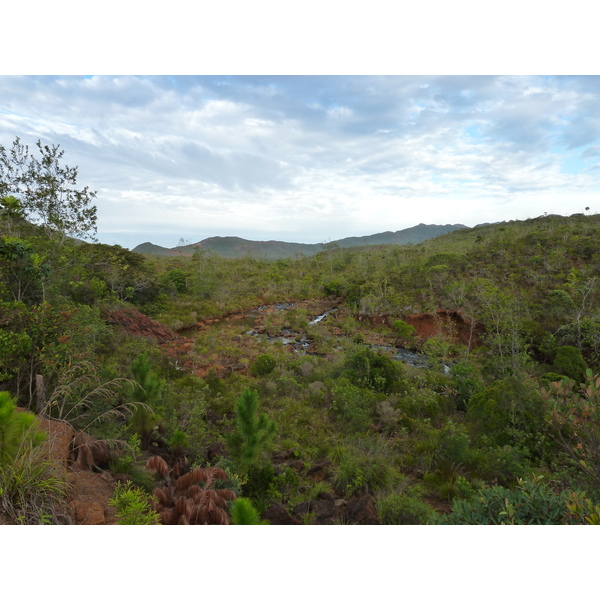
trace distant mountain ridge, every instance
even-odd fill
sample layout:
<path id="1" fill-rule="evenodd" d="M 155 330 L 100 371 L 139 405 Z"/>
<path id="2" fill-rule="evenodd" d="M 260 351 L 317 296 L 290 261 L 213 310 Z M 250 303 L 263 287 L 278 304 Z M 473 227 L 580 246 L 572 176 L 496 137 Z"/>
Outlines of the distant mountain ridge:
<path id="1" fill-rule="evenodd" d="M 221 257 L 234 258 L 249 256 L 272 259 L 294 257 L 300 255 L 310 256 L 332 247 L 339 247 L 343 248 L 391 244 L 403 245 L 408 244 L 414 244 L 466 227 L 462 224 L 430 225 L 422 223 L 416 226 L 394 232 L 389 231 L 365 236 L 344 238 L 333 242 L 310 244 L 276 241 L 253 241 L 233 236 L 221 237 L 211 237 L 196 243 L 172 248 L 166 248 L 147 242 L 136 246 L 132 251 L 144 254 L 171 256 L 191 256 L 198 247 L 214 252 Z"/>

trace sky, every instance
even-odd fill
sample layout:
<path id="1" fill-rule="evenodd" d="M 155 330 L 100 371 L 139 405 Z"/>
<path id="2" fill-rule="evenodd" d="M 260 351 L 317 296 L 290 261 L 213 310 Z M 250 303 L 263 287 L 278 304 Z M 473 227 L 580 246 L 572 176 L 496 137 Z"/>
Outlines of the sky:
<path id="1" fill-rule="evenodd" d="M 431 14 L 431 3 L 407 9 L 403 22 L 383 19 L 376 9 L 387 6 L 375 0 L 370 13 L 346 11 L 326 14 L 324 20 L 314 20 L 311 0 L 293 17 L 299 25 L 291 31 L 274 29 L 269 21 L 256 24 L 256 6 L 237 20 L 229 20 L 231 44 L 205 24 L 198 35 L 198 22 L 155 13 L 154 21 L 139 24 L 137 38 L 120 35 L 128 21 L 116 22 L 109 11 L 93 15 L 100 25 L 96 30 L 69 28 L 69 36 L 54 36 L 43 20 L 54 16 L 45 12 L 28 30 L 45 52 L 17 53 L 0 73 L 0 144 L 8 148 L 17 136 L 32 149 L 38 139 L 64 149 L 64 164 L 79 167 L 78 185 L 97 191 L 98 240 L 130 248 L 147 241 L 169 247 L 213 236 L 314 243 L 398 230 L 421 224 L 467 224 L 524 219 L 546 214 L 594 213 L 600 210 L 600 76 L 594 75 L 531 75 L 527 73 L 587 72 L 565 61 L 565 44 L 577 51 L 577 41 L 590 39 L 581 13 L 527 13 L 519 3 L 519 21 L 510 12 L 495 15 L 495 30 L 477 28 L 462 21 L 460 8 L 473 12 L 478 3 L 438 4 L 439 21 L 427 21 L 427 34 L 402 24 Z M 527 32 L 523 15 L 533 18 L 542 41 L 514 34 L 509 46 L 504 38 L 508 26 L 516 33 Z M 230 2 L 208 9 L 203 21 L 230 16 Z M 327 27 L 333 17 L 338 35 L 333 44 Z M 307 44 L 306 31 L 310 27 L 328 35 L 316 35 Z M 118 28 L 108 47 L 106 27 Z M 152 37 L 151 26 L 170 33 Z M 459 17 L 459 22 L 450 30 L 445 20 Z M 575 14 L 578 31 L 567 32 Z M 523 50 L 535 48 L 536 62 Z M 254 28 L 244 27 L 245 20 L 255 18 Z M 72 52 L 74 42 L 80 42 L 81 54 Z M 135 21 L 149 17 L 135 12 Z M 13 19 L 28 14 L 25 7 Z"/>
<path id="2" fill-rule="evenodd" d="M 146 241 L 173 247 L 183 240 L 195 242 L 210 236 L 237 236 L 249 239 L 314 243 L 428 224 L 461 223 L 465 225 L 535 217 L 545 213 L 569 214 L 600 209 L 600 76 L 210 76 L 0 76 L 0 143 L 8 148 L 17 136 L 32 148 L 37 140 L 62 147 L 65 164 L 79 167 L 78 183 L 97 191 L 99 241 L 131 247 Z"/>

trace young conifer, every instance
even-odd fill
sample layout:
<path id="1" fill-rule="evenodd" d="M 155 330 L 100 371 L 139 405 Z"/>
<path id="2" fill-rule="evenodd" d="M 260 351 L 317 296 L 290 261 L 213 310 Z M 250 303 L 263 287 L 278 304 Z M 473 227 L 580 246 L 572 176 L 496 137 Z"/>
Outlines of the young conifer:
<path id="1" fill-rule="evenodd" d="M 269 420 L 264 413 L 257 414 L 258 406 L 258 395 L 256 391 L 245 388 L 235 407 L 237 419 L 236 430 L 228 437 L 228 441 L 232 455 L 242 471 L 246 471 L 257 459 L 263 447 L 275 434 L 277 427 L 275 422 Z"/>
<path id="2" fill-rule="evenodd" d="M 258 512 L 254 507 L 250 499 L 241 497 L 234 501 L 231 506 L 230 512 L 231 520 L 231 524 L 236 525 L 258 525 L 269 524 L 265 521 L 261 520 Z"/>

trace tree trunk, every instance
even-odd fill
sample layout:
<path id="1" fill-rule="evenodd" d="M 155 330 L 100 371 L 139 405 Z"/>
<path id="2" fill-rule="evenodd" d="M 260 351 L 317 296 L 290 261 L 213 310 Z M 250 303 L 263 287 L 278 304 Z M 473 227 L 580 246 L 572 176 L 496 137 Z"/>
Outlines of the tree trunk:
<path id="1" fill-rule="evenodd" d="M 36 395 L 37 414 L 41 417 L 46 416 L 46 389 L 45 385 L 44 376 L 40 374 L 36 374 L 35 378 L 36 380 L 36 387 L 35 391 Z"/>

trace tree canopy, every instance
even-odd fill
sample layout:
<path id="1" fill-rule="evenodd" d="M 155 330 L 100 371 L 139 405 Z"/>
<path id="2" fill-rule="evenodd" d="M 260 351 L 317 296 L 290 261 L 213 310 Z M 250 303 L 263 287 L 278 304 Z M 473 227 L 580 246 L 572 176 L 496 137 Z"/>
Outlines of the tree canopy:
<path id="1" fill-rule="evenodd" d="M 59 145 L 43 145 L 39 139 L 36 145 L 39 153 L 39 157 L 30 152 L 29 147 L 21 143 L 20 138 L 17 137 L 9 150 L 0 144 L 0 198 L 9 198 L 11 213 L 17 213 L 33 223 L 40 225 L 49 237 L 59 241 L 68 236 L 95 239 L 97 215 L 97 209 L 92 203 L 97 193 L 90 191 L 88 185 L 78 190 L 77 185 L 78 168 L 61 164 L 64 152 Z"/>

